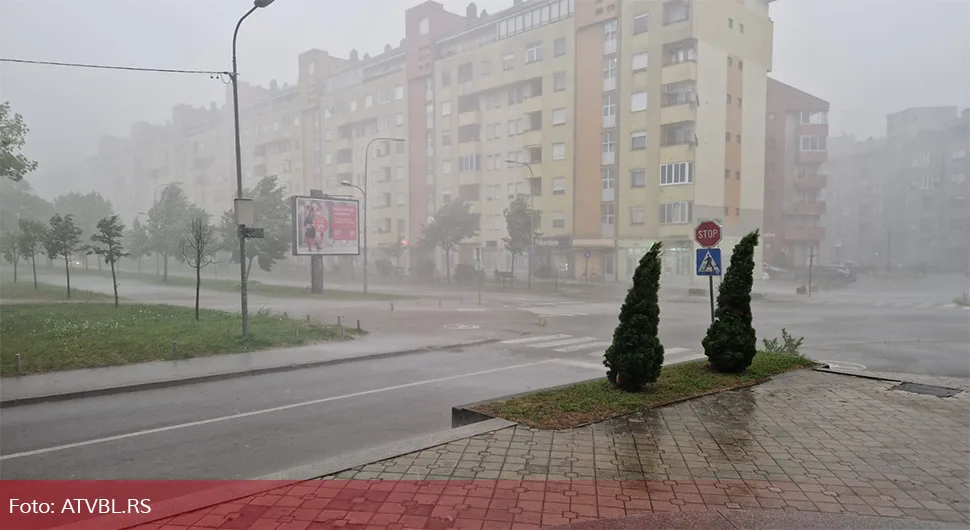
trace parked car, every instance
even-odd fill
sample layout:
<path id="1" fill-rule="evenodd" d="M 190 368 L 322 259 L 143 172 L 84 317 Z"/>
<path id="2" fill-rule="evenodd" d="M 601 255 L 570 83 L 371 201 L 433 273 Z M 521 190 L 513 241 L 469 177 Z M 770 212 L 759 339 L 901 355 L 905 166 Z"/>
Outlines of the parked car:
<path id="1" fill-rule="evenodd" d="M 812 284 L 822 287 L 841 287 L 855 282 L 857 278 L 854 272 L 850 269 L 845 267 L 832 265 L 821 265 L 812 268 L 811 273 Z M 807 267 L 796 273 L 795 278 L 796 282 L 803 285 L 807 285 L 809 278 L 809 271 Z"/>

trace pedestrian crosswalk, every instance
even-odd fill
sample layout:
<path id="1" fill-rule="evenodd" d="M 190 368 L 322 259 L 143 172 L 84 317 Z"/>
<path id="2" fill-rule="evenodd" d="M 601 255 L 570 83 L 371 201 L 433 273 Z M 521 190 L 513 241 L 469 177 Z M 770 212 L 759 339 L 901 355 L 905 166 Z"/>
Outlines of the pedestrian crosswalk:
<path id="1" fill-rule="evenodd" d="M 505 345 L 543 350 L 559 353 L 569 353 L 582 354 L 589 357 L 601 358 L 612 342 L 593 337 L 579 337 L 567 334 L 553 334 L 547 335 L 524 337 L 499 342 Z M 678 347 L 665 347 L 665 359 L 669 362 L 680 362 L 703 357 L 703 354 L 696 354 L 693 349 Z"/>
<path id="2" fill-rule="evenodd" d="M 598 315 L 614 315 L 618 314 L 620 307 L 619 302 L 612 303 L 554 303 L 536 304 L 516 307 L 518 309 L 530 312 L 537 315 L 548 317 L 568 317 Z"/>

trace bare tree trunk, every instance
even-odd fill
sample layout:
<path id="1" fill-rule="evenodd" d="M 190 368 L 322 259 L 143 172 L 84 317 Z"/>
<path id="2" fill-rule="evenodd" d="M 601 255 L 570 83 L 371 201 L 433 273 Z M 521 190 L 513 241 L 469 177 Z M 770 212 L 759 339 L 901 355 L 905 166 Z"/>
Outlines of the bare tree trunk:
<path id="1" fill-rule="evenodd" d="M 510 286 L 509 284 L 510 289 L 513 288 L 514 284 L 514 280 L 515 262 L 516 253 L 514 251 L 512 254 L 511 264 L 510 279 Z"/>
<path id="2" fill-rule="evenodd" d="M 167 283 L 168 263 L 168 255 L 164 253 L 163 258 L 163 282 Z"/>
<path id="3" fill-rule="evenodd" d="M 102 263 L 100 255 L 97 258 L 98 269 L 100 273 L 102 270 Z"/>
<path id="4" fill-rule="evenodd" d="M 70 266 L 69 255 L 65 255 L 65 265 L 66 275 L 67 295 L 67 299 L 71 299 L 70 275 Z"/>
<path id="5" fill-rule="evenodd" d="M 201 275 L 201 267 L 196 267 L 196 277 L 197 275 L 196 281 L 195 310 L 195 317 L 196 321 L 199 321 L 199 311 L 200 297 Z"/>
<path id="6" fill-rule="evenodd" d="M 118 284 L 116 278 L 114 263 L 112 260 L 110 263 L 113 283 L 114 301 L 114 305 L 117 309 L 119 307 Z"/>
<path id="7" fill-rule="evenodd" d="M 17 283 L 17 279 L 18 275 L 17 270 L 17 265 L 18 259 L 13 260 L 13 279 L 14 283 Z"/>
<path id="8" fill-rule="evenodd" d="M 446 250 L 446 283 L 450 285 L 450 250 Z"/>
<path id="9" fill-rule="evenodd" d="M 36 270 L 36 265 L 35 256 L 32 256 L 31 258 L 33 274 L 33 279 L 34 283 L 35 291 L 38 290 L 38 286 Z"/>

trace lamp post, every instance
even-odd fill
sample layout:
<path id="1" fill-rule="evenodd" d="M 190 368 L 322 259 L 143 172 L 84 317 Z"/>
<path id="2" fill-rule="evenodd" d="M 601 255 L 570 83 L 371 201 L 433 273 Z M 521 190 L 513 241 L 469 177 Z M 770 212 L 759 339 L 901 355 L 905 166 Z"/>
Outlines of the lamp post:
<path id="1" fill-rule="evenodd" d="M 362 239 L 363 249 L 363 292 L 367 293 L 367 236 L 367 200 L 366 191 L 362 188 L 354 184 L 347 180 L 343 180 L 340 184 L 346 186 L 355 188 L 361 192 L 363 203 L 363 208 L 362 227 L 360 235 Z"/>
<path id="2" fill-rule="evenodd" d="M 352 184 L 348 181 L 342 181 L 341 184 L 345 186 L 349 186 L 357 188 L 363 194 L 363 229 L 362 233 L 363 255 L 363 292 L 367 294 L 368 276 L 367 241 L 367 195 L 366 190 L 369 177 L 368 168 L 369 158 L 369 150 L 372 144 L 377 141 L 392 142 L 404 142 L 404 138 L 384 137 L 374 137 L 366 144 L 364 152 L 364 177 L 363 188 Z"/>
<path id="3" fill-rule="evenodd" d="M 243 189 L 241 165 L 241 148 L 238 91 L 238 79 L 236 45 L 239 28 L 244 20 L 252 14 L 255 10 L 269 6 L 275 0 L 255 0 L 253 6 L 240 18 L 235 27 L 232 42 L 232 70 L 231 77 L 233 100 L 236 181 L 237 187 L 237 199 L 243 199 Z M 241 225 L 237 225 L 240 253 L 239 257 L 240 265 L 240 286 L 242 325 L 242 336 L 246 337 L 248 333 L 248 307 L 245 250 L 245 233 Z"/>
<path id="4" fill-rule="evenodd" d="M 531 290 L 531 281 L 534 255 L 535 253 L 534 242 L 535 226 L 534 228 L 535 216 L 534 199 L 532 183 L 535 177 L 530 164 L 513 160 L 505 160 L 508 164 L 526 167 L 529 171 L 530 177 L 530 187 L 529 191 L 531 215 L 530 216 L 530 234 L 529 257 L 527 281 L 527 288 Z"/>

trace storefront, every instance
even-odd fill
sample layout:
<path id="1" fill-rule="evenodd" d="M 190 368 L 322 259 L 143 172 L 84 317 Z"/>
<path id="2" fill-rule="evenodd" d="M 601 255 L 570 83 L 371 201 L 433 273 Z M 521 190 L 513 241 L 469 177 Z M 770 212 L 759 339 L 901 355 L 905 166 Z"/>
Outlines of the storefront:
<path id="1" fill-rule="evenodd" d="M 532 273 L 538 278 L 565 277 L 571 276 L 574 269 L 574 260 L 572 244 L 572 238 L 567 236 L 558 237 L 538 237 L 535 243 L 535 267 Z"/>

